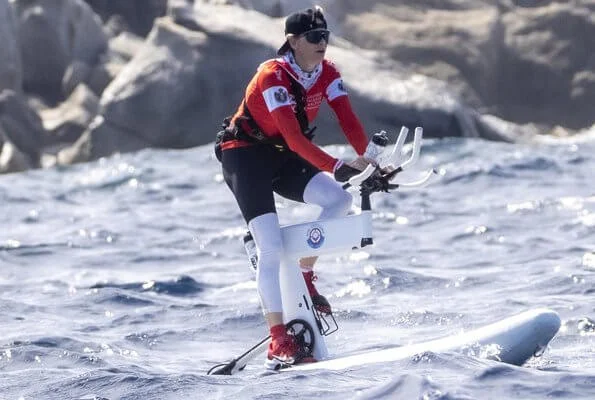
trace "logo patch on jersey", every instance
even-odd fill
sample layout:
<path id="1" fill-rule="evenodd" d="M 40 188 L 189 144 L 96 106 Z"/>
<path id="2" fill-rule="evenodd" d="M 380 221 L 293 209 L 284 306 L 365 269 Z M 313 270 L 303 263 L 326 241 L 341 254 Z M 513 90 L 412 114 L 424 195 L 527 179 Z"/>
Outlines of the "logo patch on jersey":
<path id="1" fill-rule="evenodd" d="M 320 248 L 323 244 L 325 240 L 324 232 L 322 228 L 318 225 L 314 225 L 308 229 L 307 236 L 307 243 L 310 247 L 315 249 Z"/>
<path id="2" fill-rule="evenodd" d="M 277 80 L 281 81 L 282 79 L 282 72 L 281 70 L 277 70 L 276 72 L 275 70 L 275 73 Z"/>
<path id="3" fill-rule="evenodd" d="M 338 97 L 342 96 L 346 96 L 348 94 L 343 82 L 344 81 L 340 78 L 336 78 L 336 79 L 332 81 L 329 85 L 327 89 L 327 95 L 328 101 L 331 101 Z"/>
<path id="4" fill-rule="evenodd" d="M 290 96 L 287 88 L 283 86 L 273 86 L 263 91 L 263 97 L 269 112 L 271 112 L 280 107 L 287 106 L 291 105 L 290 101 Z"/>
<path id="5" fill-rule="evenodd" d="M 278 90 L 274 92 L 274 96 L 276 101 L 280 103 L 284 103 L 287 102 L 288 96 L 288 95 L 287 91 L 283 88 L 279 88 Z"/>

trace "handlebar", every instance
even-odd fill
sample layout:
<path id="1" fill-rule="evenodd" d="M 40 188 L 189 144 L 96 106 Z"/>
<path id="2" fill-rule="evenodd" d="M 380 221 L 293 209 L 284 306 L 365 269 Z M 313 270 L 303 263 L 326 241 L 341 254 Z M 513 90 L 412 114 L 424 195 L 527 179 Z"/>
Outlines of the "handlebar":
<path id="1" fill-rule="evenodd" d="M 388 192 L 390 190 L 398 188 L 412 188 L 425 186 L 433 176 L 437 174 L 436 170 L 432 169 L 425 174 L 420 180 L 401 183 L 389 183 L 402 171 L 408 169 L 418 161 L 420 153 L 423 134 L 423 128 L 419 127 L 415 127 L 411 156 L 407 159 L 402 161 L 402 149 L 409 131 L 406 127 L 403 126 L 389 156 L 385 159 L 381 156 L 377 166 L 370 164 L 359 174 L 352 177 L 343 186 L 344 190 L 353 187 L 359 187 L 363 194 L 369 194 L 380 191 Z"/>

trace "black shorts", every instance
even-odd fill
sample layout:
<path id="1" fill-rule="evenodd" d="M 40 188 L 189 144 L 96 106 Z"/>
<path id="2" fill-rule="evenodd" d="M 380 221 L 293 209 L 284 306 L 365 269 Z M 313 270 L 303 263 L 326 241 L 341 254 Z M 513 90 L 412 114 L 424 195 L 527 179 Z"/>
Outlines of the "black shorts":
<path id="1" fill-rule="evenodd" d="M 320 170 L 290 150 L 280 151 L 269 145 L 262 145 L 258 144 L 249 146 L 224 150 L 222 156 L 222 166 L 224 179 L 234 195 L 247 224 L 253 218 L 267 213 L 276 212 L 273 192 L 278 194 L 288 199 L 304 203 L 303 194 L 307 184 Z"/>

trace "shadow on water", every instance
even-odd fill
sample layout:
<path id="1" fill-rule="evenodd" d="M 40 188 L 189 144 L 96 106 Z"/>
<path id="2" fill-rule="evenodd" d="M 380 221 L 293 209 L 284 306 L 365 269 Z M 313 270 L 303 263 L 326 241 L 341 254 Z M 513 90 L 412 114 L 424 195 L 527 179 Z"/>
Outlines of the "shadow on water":
<path id="1" fill-rule="evenodd" d="M 139 292 L 152 292 L 182 297 L 193 296 L 204 291 L 208 286 L 207 284 L 201 283 L 189 276 L 183 275 L 172 281 L 158 281 L 136 282 L 120 284 L 114 283 L 98 283 L 89 287 L 89 289 L 98 289 L 113 288 Z"/>

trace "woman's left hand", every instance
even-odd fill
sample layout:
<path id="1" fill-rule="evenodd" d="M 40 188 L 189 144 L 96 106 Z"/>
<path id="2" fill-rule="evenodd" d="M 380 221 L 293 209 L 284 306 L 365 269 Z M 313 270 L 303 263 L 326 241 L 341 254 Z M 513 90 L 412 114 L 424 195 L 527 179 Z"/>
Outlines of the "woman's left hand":
<path id="1" fill-rule="evenodd" d="M 347 163 L 347 164 L 356 169 L 363 171 L 369 164 L 376 165 L 376 163 L 372 161 L 372 162 L 368 160 L 364 157 L 363 156 L 359 156 L 354 160 L 352 161 Z M 380 171 L 383 175 L 388 173 L 394 170 L 395 169 L 391 166 L 387 166 L 387 167 L 380 169 Z"/>
<path id="2" fill-rule="evenodd" d="M 359 156 L 354 160 L 353 161 L 346 163 L 353 168 L 357 169 L 360 171 L 362 171 L 367 168 L 367 167 L 370 163 L 362 156 Z"/>

